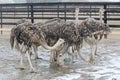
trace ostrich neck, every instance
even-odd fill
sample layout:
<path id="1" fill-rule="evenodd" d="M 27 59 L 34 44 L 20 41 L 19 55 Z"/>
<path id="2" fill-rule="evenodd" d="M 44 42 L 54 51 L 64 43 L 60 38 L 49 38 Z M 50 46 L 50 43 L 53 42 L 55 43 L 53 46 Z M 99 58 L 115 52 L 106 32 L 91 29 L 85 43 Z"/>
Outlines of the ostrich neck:
<path id="1" fill-rule="evenodd" d="M 104 22 L 103 21 L 102 18 L 102 14 L 104 13 L 100 12 L 99 14 L 100 18 L 100 23 Z"/>
<path id="2" fill-rule="evenodd" d="M 59 40 L 56 42 L 56 44 L 51 47 L 47 45 L 47 43 L 45 41 L 41 40 L 40 43 L 45 49 L 50 50 L 54 50 L 60 45 Z"/>
<path id="3" fill-rule="evenodd" d="M 79 17 L 78 18 L 79 12 L 79 8 L 76 8 L 75 11 L 75 22 L 77 27 L 78 23 Z"/>

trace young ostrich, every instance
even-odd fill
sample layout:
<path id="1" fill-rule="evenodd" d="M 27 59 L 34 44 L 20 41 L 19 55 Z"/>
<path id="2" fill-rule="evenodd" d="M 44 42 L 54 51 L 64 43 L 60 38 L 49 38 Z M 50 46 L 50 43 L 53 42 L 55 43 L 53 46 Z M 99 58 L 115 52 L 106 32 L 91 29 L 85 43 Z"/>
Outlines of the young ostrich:
<path id="1" fill-rule="evenodd" d="M 110 31 L 110 30 L 109 26 L 102 21 L 102 14 L 103 14 L 105 10 L 101 8 L 99 11 L 100 19 L 101 20 L 96 20 L 93 18 L 87 18 L 86 20 L 82 21 L 80 25 L 79 24 L 79 28 L 78 28 L 80 32 L 85 33 L 80 35 L 83 36 L 85 37 L 83 37 L 85 41 L 89 44 L 91 49 L 91 53 L 90 62 L 93 62 L 94 60 L 97 49 L 97 45 L 100 40 L 101 40 L 103 36 L 106 38 L 107 38 L 107 36 Z"/>
<path id="2" fill-rule="evenodd" d="M 24 52 L 27 54 L 28 60 L 30 67 L 31 71 L 33 71 L 34 73 L 35 70 L 31 62 L 30 55 L 30 50 L 33 44 L 34 45 L 40 45 L 46 49 L 49 50 L 56 50 L 60 45 L 64 43 L 64 40 L 63 39 L 59 39 L 54 46 L 51 47 L 47 45 L 47 43 L 45 41 L 43 33 L 41 29 L 36 27 L 36 26 L 31 23 L 23 23 L 18 25 L 17 26 L 17 27 L 12 29 L 11 31 L 10 40 L 11 46 L 13 49 L 14 45 L 14 41 L 16 41 L 18 45 L 19 44 L 24 45 L 25 49 Z M 23 46 L 20 50 L 21 55 L 20 64 L 20 68 L 23 69 L 24 69 L 23 60 L 23 54 L 24 56 L 23 51 Z"/>

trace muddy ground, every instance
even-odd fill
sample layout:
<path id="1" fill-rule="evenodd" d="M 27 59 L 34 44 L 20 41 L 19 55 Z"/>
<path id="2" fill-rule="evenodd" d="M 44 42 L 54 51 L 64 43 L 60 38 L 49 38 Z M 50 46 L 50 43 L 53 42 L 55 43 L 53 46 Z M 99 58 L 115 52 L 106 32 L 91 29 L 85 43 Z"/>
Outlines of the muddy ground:
<path id="1" fill-rule="evenodd" d="M 55 68 L 54 66 L 50 65 L 49 59 L 50 55 L 50 52 L 47 51 L 41 47 L 40 46 L 38 52 L 39 56 L 40 57 L 44 59 L 40 60 L 40 59 L 36 61 L 34 59 L 34 54 L 32 57 L 32 62 L 34 66 L 38 71 L 37 73 L 30 73 L 29 69 L 29 65 L 27 61 L 27 57 L 26 56 L 24 61 L 26 68 L 27 69 L 23 70 L 18 69 L 19 65 L 20 55 L 18 51 L 14 49 L 12 50 L 10 46 L 9 39 L 9 32 L 3 32 L 3 34 L 0 34 L 0 80 L 120 80 L 120 34 L 111 34 L 109 35 L 107 40 L 102 40 L 99 45 L 98 52 L 98 56 L 96 56 L 94 64 L 91 64 L 80 59 L 79 58 L 74 60 L 76 62 L 72 64 L 68 62 L 71 59 L 67 58 L 66 65 L 70 67 L 68 68 Z M 87 45 L 85 45 L 81 50 L 82 55 L 87 57 L 90 52 L 89 46 Z"/>

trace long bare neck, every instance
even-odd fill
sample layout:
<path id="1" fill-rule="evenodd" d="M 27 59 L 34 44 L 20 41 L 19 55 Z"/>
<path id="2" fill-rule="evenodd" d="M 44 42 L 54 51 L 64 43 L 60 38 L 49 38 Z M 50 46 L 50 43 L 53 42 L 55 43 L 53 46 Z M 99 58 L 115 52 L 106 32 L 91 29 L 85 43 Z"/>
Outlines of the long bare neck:
<path id="1" fill-rule="evenodd" d="M 100 9 L 99 12 L 100 19 L 100 23 L 103 23 L 102 16 L 104 12 L 104 9 Z"/>
<path id="2" fill-rule="evenodd" d="M 100 19 L 101 24 L 103 22 L 102 17 L 102 13 L 101 12 L 99 13 Z"/>
<path id="3" fill-rule="evenodd" d="M 50 50 L 56 50 L 56 47 L 57 49 L 60 45 L 62 43 L 58 40 L 55 45 L 51 46 L 53 47 L 47 45 L 47 43 L 43 40 L 41 40 L 40 43 L 45 49 Z"/>
<path id="4" fill-rule="evenodd" d="M 76 28 L 79 22 L 79 16 L 78 18 L 79 12 L 79 8 L 76 8 L 75 11 L 75 20 Z"/>

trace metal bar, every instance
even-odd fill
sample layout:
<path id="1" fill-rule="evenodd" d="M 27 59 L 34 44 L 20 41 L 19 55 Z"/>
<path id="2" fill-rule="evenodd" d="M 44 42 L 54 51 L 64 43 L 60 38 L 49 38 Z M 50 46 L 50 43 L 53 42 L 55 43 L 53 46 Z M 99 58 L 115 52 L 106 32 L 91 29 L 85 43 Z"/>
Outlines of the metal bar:
<path id="1" fill-rule="evenodd" d="M 32 4 L 30 5 L 31 9 L 31 22 L 34 23 L 34 16 L 33 5 Z"/>
<path id="2" fill-rule="evenodd" d="M 64 18 L 66 22 L 66 5 L 65 3 L 64 6 L 64 16 L 65 18 Z"/>
<path id="3" fill-rule="evenodd" d="M 2 16 L 3 18 L 2 13 L 2 6 L 0 6 L 1 12 L 0 11 L 1 21 L 1 29 L 3 27 L 2 22 Z"/>
<path id="4" fill-rule="evenodd" d="M 57 6 L 57 16 L 59 19 L 59 3 Z"/>
<path id="5" fill-rule="evenodd" d="M 108 24 L 107 23 L 107 11 L 106 11 L 104 13 L 104 23 Z M 104 9 L 106 10 L 107 9 L 107 4 L 104 4 Z"/>
<path id="6" fill-rule="evenodd" d="M 27 13 L 29 19 L 29 5 L 27 5 L 27 10 L 28 12 Z"/>
<path id="7" fill-rule="evenodd" d="M 91 3 L 90 2 L 90 18 L 92 13 L 91 9 L 92 7 Z"/>

